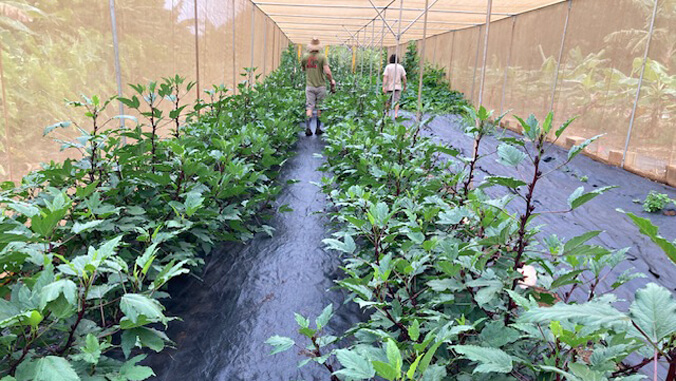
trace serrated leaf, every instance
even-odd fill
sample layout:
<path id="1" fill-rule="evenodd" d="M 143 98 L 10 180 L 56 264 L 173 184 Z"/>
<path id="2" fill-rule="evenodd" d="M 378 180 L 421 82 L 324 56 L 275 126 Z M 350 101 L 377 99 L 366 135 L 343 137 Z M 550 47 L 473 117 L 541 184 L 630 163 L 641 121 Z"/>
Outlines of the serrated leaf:
<path id="1" fill-rule="evenodd" d="M 527 185 L 527 183 L 521 180 L 512 177 L 498 176 L 486 176 L 485 179 L 486 182 L 493 185 L 499 185 L 507 187 L 513 189 L 523 186 Z"/>
<path id="2" fill-rule="evenodd" d="M 648 237 L 663 250 L 669 259 L 676 264 L 676 244 L 670 242 L 658 234 L 658 227 L 652 224 L 652 222 L 648 219 L 639 217 L 632 213 L 628 212 L 626 214 L 639 229 L 640 232 Z"/>
<path id="3" fill-rule="evenodd" d="M 568 204 L 571 209 L 575 209 L 591 200 L 601 194 L 608 190 L 613 189 L 618 187 L 616 186 L 607 186 L 605 187 L 599 188 L 587 193 L 584 193 L 584 187 L 579 187 L 569 196 L 568 200 Z"/>
<path id="4" fill-rule="evenodd" d="M 474 369 L 473 373 L 489 373 L 493 372 L 498 373 L 508 373 L 512 371 L 512 357 L 500 349 L 487 347 L 482 347 L 471 345 L 456 345 L 451 347 L 455 351 L 472 361 L 478 362 L 480 364 Z"/>
<path id="5" fill-rule="evenodd" d="M 601 134 L 593 137 L 584 141 L 584 142 L 579 145 L 576 145 L 572 147 L 569 151 L 568 156 L 568 161 L 570 161 L 571 160 L 581 152 L 588 146 L 596 140 L 604 135 L 605 134 Z"/>
<path id="6" fill-rule="evenodd" d="M 517 148 L 511 145 L 503 143 L 499 145 L 497 150 L 498 158 L 498 162 L 504 165 L 509 166 L 516 167 L 522 163 L 527 156 L 526 154 Z"/>
<path id="7" fill-rule="evenodd" d="M 287 337 L 283 337 L 281 336 L 275 335 L 266 340 L 265 343 L 274 347 L 270 354 L 272 355 L 283 352 L 289 349 L 294 346 L 295 342 L 291 339 Z"/>
<path id="8" fill-rule="evenodd" d="M 652 342 L 658 344 L 664 337 L 669 337 L 676 332 L 676 302 L 671 293 L 666 289 L 654 283 L 650 283 L 645 287 L 636 291 L 636 297 L 630 308 L 630 316 L 635 324 L 639 326 L 644 333 L 649 337 Z"/>
<path id="9" fill-rule="evenodd" d="M 328 304 L 323 310 L 321 314 L 317 317 L 316 321 L 317 329 L 320 330 L 326 326 L 330 320 L 333 315 L 333 308 L 332 304 Z"/>
<path id="10" fill-rule="evenodd" d="M 336 356 L 339 362 L 344 368 L 334 373 L 334 374 L 341 375 L 357 380 L 362 380 L 371 378 L 375 376 L 375 369 L 370 361 L 354 351 L 344 349 L 336 350 Z"/>

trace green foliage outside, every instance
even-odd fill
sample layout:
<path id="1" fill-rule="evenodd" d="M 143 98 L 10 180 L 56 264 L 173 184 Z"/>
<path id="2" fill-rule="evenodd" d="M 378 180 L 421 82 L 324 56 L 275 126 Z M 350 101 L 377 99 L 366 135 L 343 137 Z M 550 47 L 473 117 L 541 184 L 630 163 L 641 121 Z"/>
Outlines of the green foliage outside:
<path id="1" fill-rule="evenodd" d="M 208 102 L 199 101 L 190 107 L 180 101 L 193 85 L 178 76 L 146 84 L 131 85 L 131 96 L 119 99 L 142 119 L 122 114 L 111 119 L 102 116 L 118 101 L 114 98 L 85 97 L 70 104 L 90 121 L 86 124 L 57 123 L 45 129 L 45 135 L 64 129 L 75 129 L 81 135 L 74 140 L 61 140 L 63 148 L 81 151 L 82 159 L 54 162 L 24 177 L 19 185 L 7 182 L 0 185 L 0 326 L 0 377 L 3 381 L 144 380 L 154 375 L 149 367 L 138 365 L 148 351 L 160 351 L 172 343 L 163 331 L 176 317 L 167 316 L 163 304 L 170 296 L 165 285 L 175 277 L 198 270 L 213 247 L 224 241 L 246 241 L 259 232 L 274 233 L 265 223 L 272 213 L 269 206 L 282 187 L 275 183 L 280 167 L 290 155 L 290 148 L 298 136 L 304 98 L 291 77 L 295 63 L 287 51 L 284 67 L 253 87 L 243 80 L 236 96 L 217 85 L 205 93 Z M 118 129 L 118 118 L 127 119 L 128 129 Z M 271 86 L 279 91 L 266 91 Z"/>

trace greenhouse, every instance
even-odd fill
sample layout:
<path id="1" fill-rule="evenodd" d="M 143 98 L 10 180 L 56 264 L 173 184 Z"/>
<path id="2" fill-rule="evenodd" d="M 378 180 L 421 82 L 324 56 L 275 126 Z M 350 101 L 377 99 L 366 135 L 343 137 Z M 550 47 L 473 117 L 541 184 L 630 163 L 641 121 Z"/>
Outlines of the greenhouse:
<path id="1" fill-rule="evenodd" d="M 0 381 L 282 380 L 549 381 L 676 381 L 676 0 L 50 0 L 0 0 Z"/>

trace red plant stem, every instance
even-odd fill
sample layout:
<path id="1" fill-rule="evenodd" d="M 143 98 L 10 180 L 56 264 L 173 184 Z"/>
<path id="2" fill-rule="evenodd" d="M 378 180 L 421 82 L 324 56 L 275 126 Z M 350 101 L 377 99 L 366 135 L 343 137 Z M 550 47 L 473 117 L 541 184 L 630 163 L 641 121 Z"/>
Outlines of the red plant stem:
<path id="1" fill-rule="evenodd" d="M 483 136 L 483 132 L 479 132 L 475 138 L 473 155 L 470 165 L 468 176 L 463 186 L 464 199 L 461 200 L 461 204 L 465 202 L 467 198 L 469 193 L 469 189 L 473 180 L 475 168 L 478 161 L 480 144 Z M 483 124 L 483 120 L 480 124 L 480 131 Z"/>

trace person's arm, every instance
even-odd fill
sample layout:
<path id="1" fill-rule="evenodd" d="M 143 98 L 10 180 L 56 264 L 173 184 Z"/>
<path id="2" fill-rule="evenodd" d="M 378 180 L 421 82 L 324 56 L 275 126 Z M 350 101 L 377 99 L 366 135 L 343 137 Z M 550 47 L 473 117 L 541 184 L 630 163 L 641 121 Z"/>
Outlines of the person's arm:
<path id="1" fill-rule="evenodd" d="M 334 86 L 335 86 L 335 81 L 332 75 L 332 72 L 327 62 L 325 65 L 324 63 L 323 69 L 324 73 L 330 81 L 331 85 Z"/>
<path id="2" fill-rule="evenodd" d="M 407 88 L 407 78 L 405 74 L 402 77 L 402 86 L 403 84 L 402 92 L 405 92 Z"/>
<path id="3" fill-rule="evenodd" d="M 385 93 L 387 92 L 386 88 L 386 84 L 387 84 L 389 80 L 387 75 L 385 73 L 383 76 L 383 83 L 382 87 L 383 93 Z"/>

